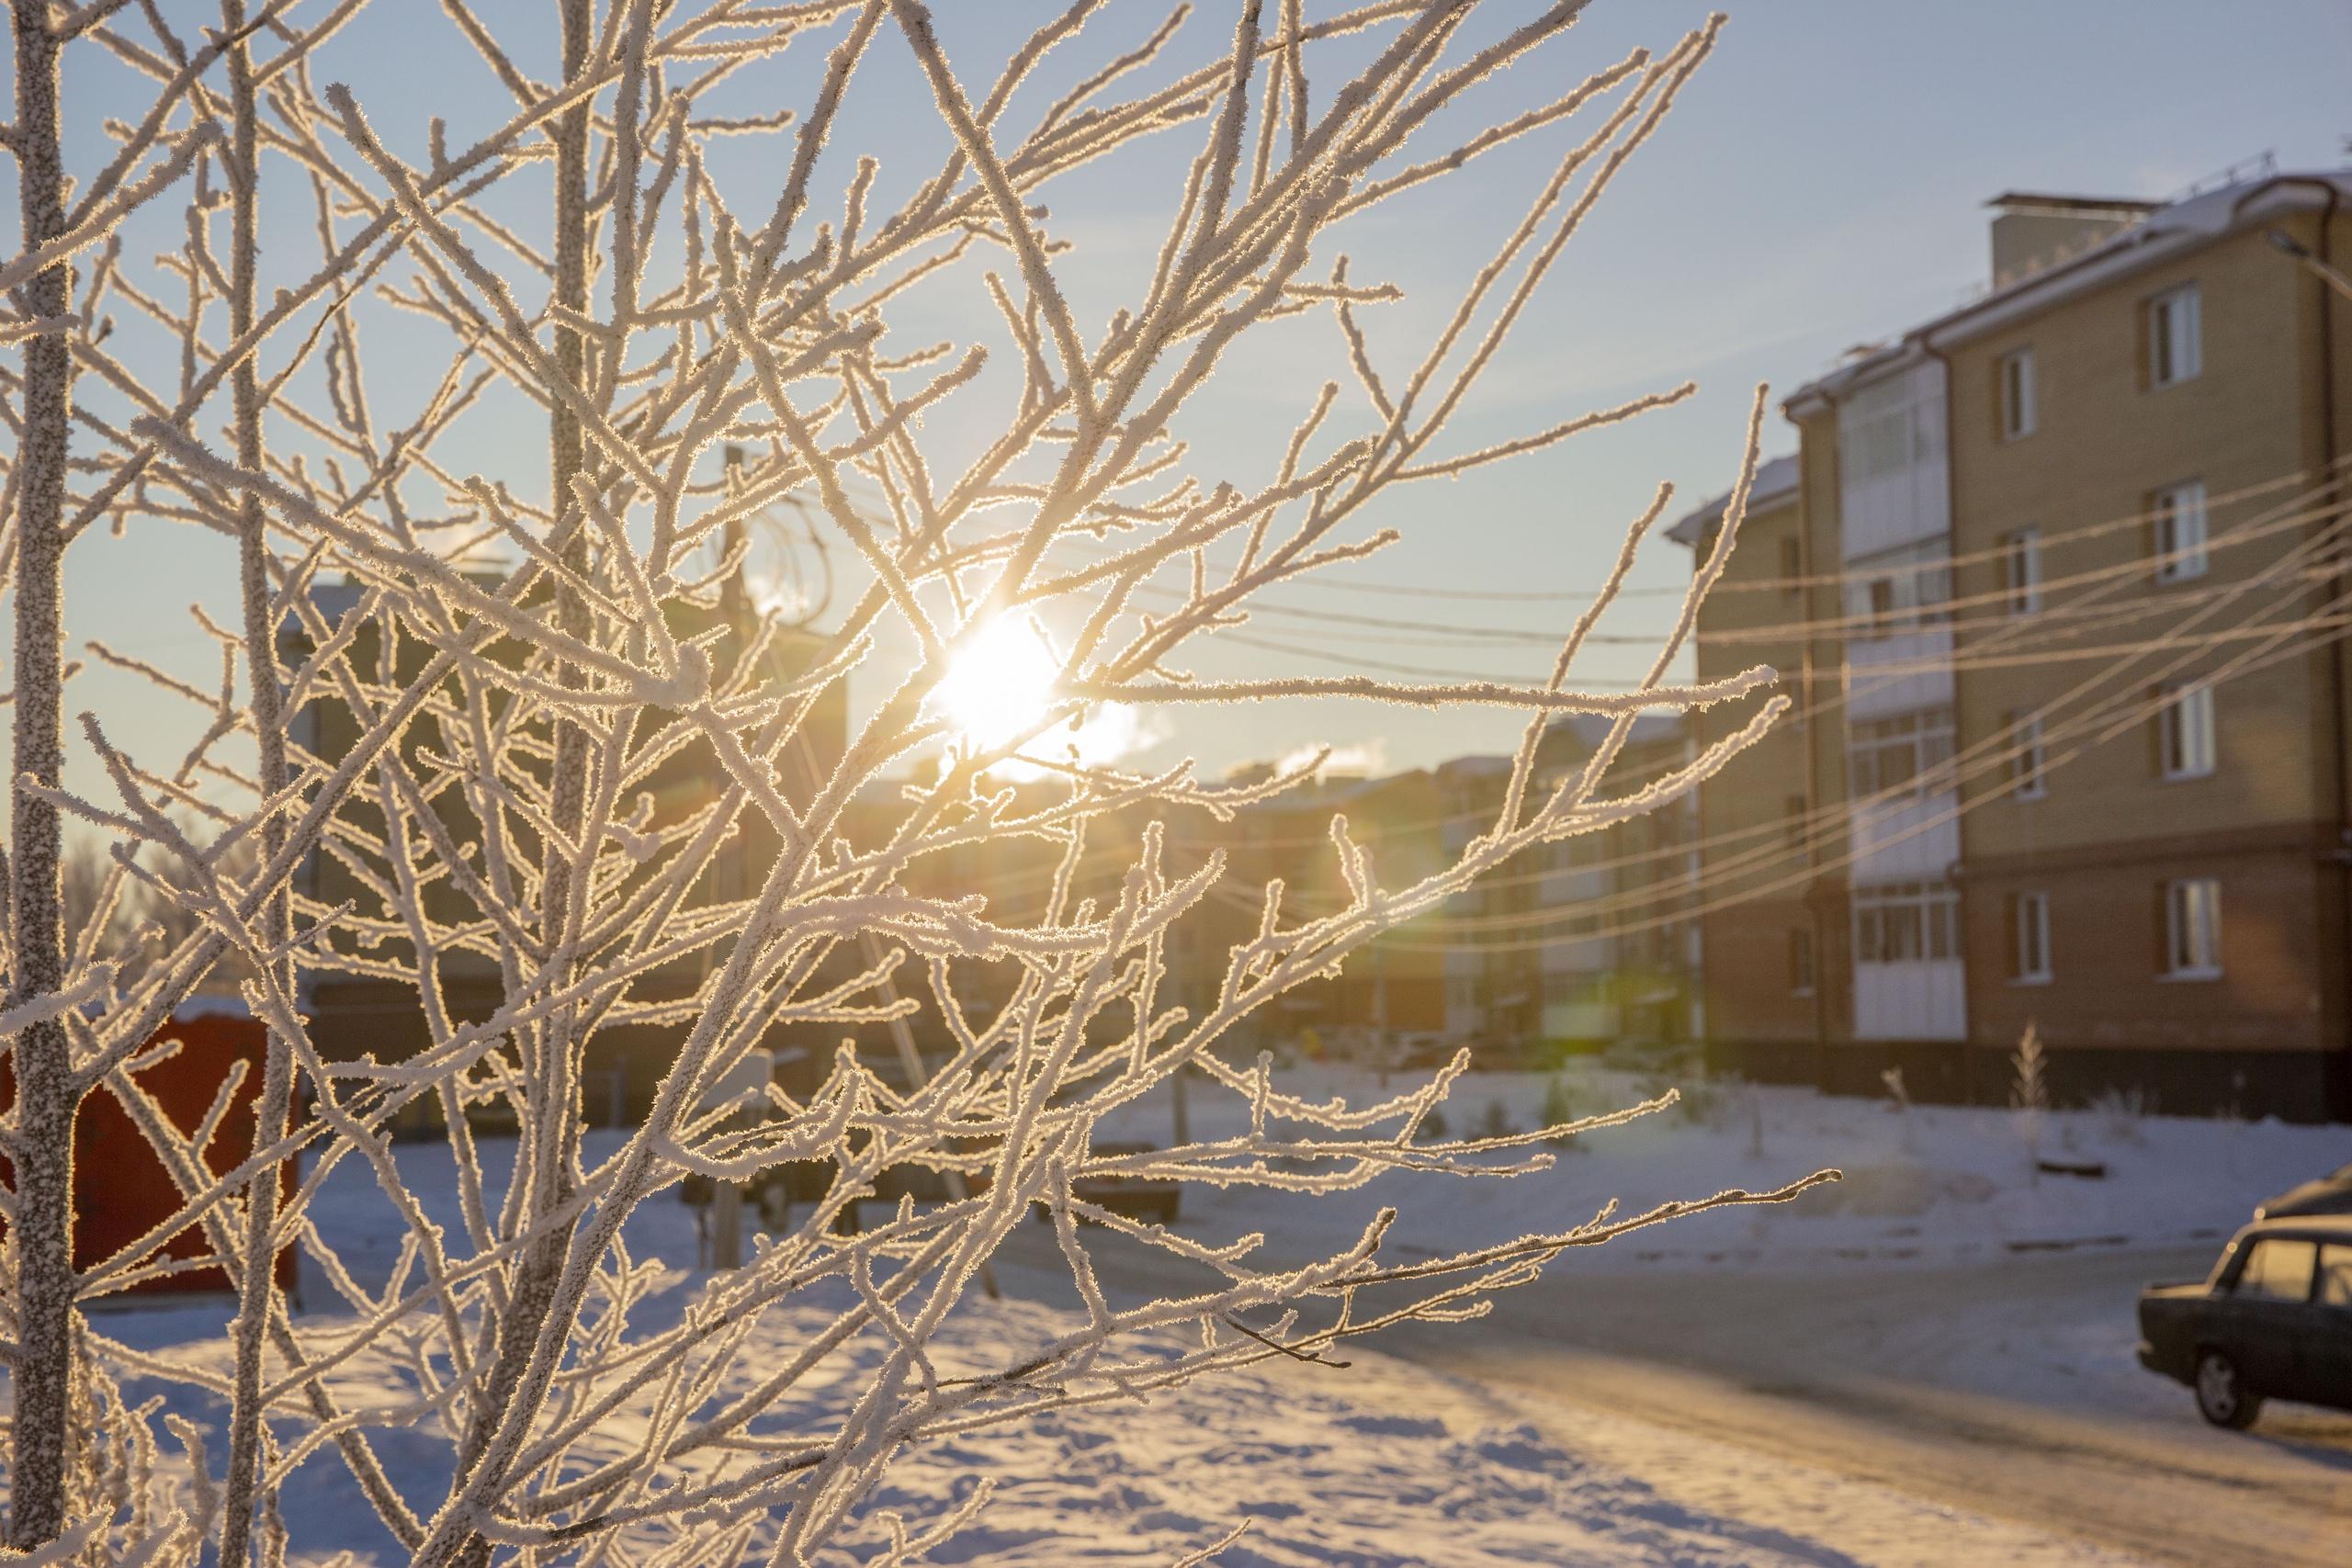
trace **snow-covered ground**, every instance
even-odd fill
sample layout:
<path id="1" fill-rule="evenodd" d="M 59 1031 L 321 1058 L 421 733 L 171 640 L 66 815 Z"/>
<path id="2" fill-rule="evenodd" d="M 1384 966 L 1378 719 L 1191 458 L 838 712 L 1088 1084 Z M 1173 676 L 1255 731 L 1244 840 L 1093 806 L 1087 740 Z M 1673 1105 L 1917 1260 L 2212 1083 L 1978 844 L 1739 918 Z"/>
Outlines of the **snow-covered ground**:
<path id="1" fill-rule="evenodd" d="M 876 1533 L 838 1561 L 856 1562 L 881 1540 L 880 1509 L 934 1518 L 986 1480 L 997 1490 L 977 1522 L 932 1560 L 972 1564 L 1170 1563 L 1253 1521 L 1215 1561 L 1229 1565 L 1456 1564 L 2110 1563 L 2125 1559 L 2032 1529 L 1951 1509 L 1888 1487 L 1596 1411 L 1571 1435 L 1540 1432 L 1462 1382 L 1351 1345 L 1343 1371 L 1278 1363 L 1127 1407 L 1075 1411 L 910 1452 L 869 1512 Z M 1594 1135 L 1549 1171 L 1503 1183 L 1390 1178 L 1340 1201 L 1191 1191 L 1182 1229 L 1204 1236 L 1267 1228 L 1276 1254 L 1294 1254 L 1351 1231 L 1376 1202 L 1404 1207 L 1399 1246 L 1433 1250 L 1569 1223 L 1614 1195 L 1633 1207 L 1730 1186 L 1765 1187 L 1827 1163 L 1880 1174 L 1796 1208 L 1685 1220 L 1574 1259 L 1577 1268 L 1727 1268 L 1804 1254 L 1895 1267 L 2022 1241 L 2225 1231 L 2258 1195 L 2352 1156 L 2343 1132 L 2158 1121 L 2098 1134 L 2087 1118 L 2061 1118 L 2048 1142 L 2110 1161 L 2107 1182 L 2025 1181 L 2024 1154 L 2007 1118 L 1988 1112 L 1880 1108 L 1765 1089 L 1752 1101 L 1764 1152 L 1754 1154 L 1750 1101 L 1735 1099 L 1711 1121 L 1668 1113 Z M 306 1462 L 285 1494 L 292 1536 L 313 1562 L 345 1549 L 368 1563 L 399 1559 L 330 1455 Z M 1035 1302 L 972 1303 L 937 1350 L 942 1368 L 1000 1365 L 1058 1333 L 1068 1319 Z M 356 1166 L 334 1173 L 313 1212 L 364 1280 L 391 1263 L 399 1240 L 386 1207 Z M 182 1307 L 107 1314 L 103 1330 L 165 1356 L 218 1360 L 217 1311 Z M 690 1212 L 664 1201 L 631 1224 L 631 1249 L 677 1270 L 665 1299 L 678 1311 L 695 1290 Z M 382 1446 L 399 1485 L 428 1511 L 447 1461 L 447 1435 L 423 1424 Z M 1457 1128 L 1484 1121 L 1488 1100 L 1523 1127 L 1544 1098 L 1544 1078 L 1492 1076 L 1468 1079 L 1451 1110 Z M 444 1148 L 403 1148 L 402 1174 L 438 1221 L 458 1224 L 456 1179 Z M 814 1310 L 772 1314 L 746 1355 L 747 1367 L 770 1366 L 820 1320 Z M 364 1360 L 347 1368 L 345 1397 L 356 1404 L 396 1399 L 399 1369 Z M 1589 1070 L 1568 1080 L 1577 1110 L 1601 1110 L 1641 1088 L 1623 1077 Z M 1341 1068 L 1308 1066 L 1290 1080 L 1315 1092 L 1370 1093 L 1374 1084 Z M 1166 1138 L 1167 1106 L 1144 1104 L 1102 1134 Z M 1194 1089 L 1193 1134 L 1212 1136 L 1238 1113 Z M 219 1403 L 175 1391 L 174 1404 L 215 1430 L 226 1421 Z M 486 1145 L 493 1182 L 505 1149 Z"/>
<path id="2" fill-rule="evenodd" d="M 1688 1440 L 1666 1445 L 1638 1423 L 1586 1422 L 1594 1449 L 1634 1443 L 1664 1472 L 1683 1465 L 1706 1472 L 1714 1498 L 1772 1499 L 1769 1515 L 1807 1520 L 1810 1529 L 1758 1522 L 1736 1506 L 1695 1507 L 1645 1480 L 1483 1408 L 1462 1385 L 1382 1356 L 1352 1352 L 1346 1371 L 1281 1366 L 1204 1382 L 1141 1406 L 1063 1414 L 912 1450 L 891 1474 L 870 1511 L 899 1510 L 913 1525 L 945 1515 L 985 1479 L 995 1493 L 978 1520 L 930 1561 L 1025 1568 L 1070 1563 L 1172 1564 L 1248 1521 L 1249 1529 L 1213 1560 L 1227 1568 L 1551 1564 L 1721 1568 L 1857 1562 L 1897 1564 L 1973 1561 L 2072 1568 L 2128 1561 L 2032 1530 L 1921 1503 L 1893 1491 Z M 283 1496 L 299 1563 L 319 1563 L 345 1550 L 363 1564 L 400 1561 L 336 1460 L 326 1455 L 303 1465 Z M 975 1304 L 949 1331 L 939 1356 L 942 1371 L 996 1364 L 1068 1326 L 1062 1314 L 1014 1301 Z M 219 1360 L 201 1308 L 107 1315 L 104 1328 L 167 1356 Z M 427 1508 L 447 1450 L 439 1434 L 419 1429 L 379 1441 L 396 1484 Z M 783 1313 L 747 1348 L 746 1366 L 767 1368 L 820 1320 Z M 359 1366 L 338 1391 L 356 1404 L 390 1366 Z M 226 1410 L 175 1393 L 174 1404 L 217 1431 Z M 827 1561 L 855 1563 L 879 1544 L 872 1539 Z"/>
<path id="3" fill-rule="evenodd" d="M 1728 1189 L 1769 1190 L 1826 1167 L 1842 1168 L 1845 1179 L 1783 1205 L 1689 1215 L 1577 1257 L 1577 1269 L 1935 1265 L 2080 1247 L 2153 1247 L 2227 1237 L 2263 1198 L 2352 1161 L 2352 1128 L 2062 1111 L 2044 1114 L 2039 1145 L 2045 1160 L 2103 1164 L 2102 1179 L 2045 1175 L 2035 1180 L 2019 1118 L 2006 1111 L 1839 1099 L 1789 1086 L 1697 1085 L 1681 1106 L 1570 1141 L 1550 1169 L 1499 1182 L 1391 1172 L 1356 1192 L 1304 1204 L 1288 1196 L 1238 1189 L 1187 1190 L 1183 1230 L 1211 1240 L 1262 1229 L 1283 1256 L 1345 1243 L 1384 1204 L 1401 1211 L 1390 1245 L 1409 1252 L 1446 1251 L 1573 1225 L 1612 1199 L 1624 1214 Z M 1443 1109 L 1453 1135 L 1538 1126 L 1551 1079 L 1539 1074 L 1467 1074 Z M 1662 1083 L 1584 1062 L 1559 1075 L 1573 1115 L 1590 1115 L 1639 1102 Z M 1334 1093 L 1360 1104 L 1379 1093 L 1373 1076 L 1346 1066 L 1304 1062 L 1278 1077 L 1283 1089 L 1314 1100 Z M 1201 1140 L 1245 1133 L 1249 1110 L 1237 1097 L 1198 1083 L 1189 1092 L 1190 1135 Z M 1172 1110 L 1164 1098 L 1141 1100 L 1105 1122 L 1101 1137 L 1169 1142 Z"/>

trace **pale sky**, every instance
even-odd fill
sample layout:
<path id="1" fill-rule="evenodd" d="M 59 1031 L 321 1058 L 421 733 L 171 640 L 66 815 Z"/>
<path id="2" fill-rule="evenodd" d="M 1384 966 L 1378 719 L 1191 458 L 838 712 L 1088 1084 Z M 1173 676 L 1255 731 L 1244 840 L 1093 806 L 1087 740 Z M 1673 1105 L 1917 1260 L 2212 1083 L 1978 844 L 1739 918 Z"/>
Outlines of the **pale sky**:
<path id="1" fill-rule="evenodd" d="M 1857 343 L 1887 335 L 1948 307 L 1986 273 L 1985 198 L 2008 187 L 2154 197 L 2268 149 L 2284 167 L 2337 167 L 2352 124 L 2352 5 L 2344 0 L 1994 1 L 1942 6 L 1870 0 L 1727 0 L 1732 23 L 1668 122 L 1626 169 L 1550 278 L 1537 308 L 1464 416 L 1453 450 L 1474 447 L 1695 377 L 1702 391 L 1685 405 L 1448 487 L 1421 487 L 1379 516 L 1408 535 L 1395 549 L 1329 581 L 1466 593 L 1577 589 L 1596 582 L 1623 528 L 1662 479 L 1679 487 L 1674 515 L 1724 489 L 1736 470 L 1746 406 L 1758 380 L 1784 394 Z M 1433 669 L 1534 677 L 1551 660 L 1545 649 L 1447 628 L 1565 630 L 1578 602 L 1498 602 L 1304 585 L 1269 598 L 1270 606 L 1434 624 L 1409 633 L 1268 614 L 1244 635 L 1336 657 L 1228 645 L 1194 661 L 1203 673 L 1344 672 L 1349 656 Z M 1374 349 L 1400 359 L 1520 209 L 1559 152 L 1593 122 L 1582 118 L 1478 164 L 1449 188 L 1346 234 L 1357 281 L 1395 278 L 1411 297 L 1369 321 Z M 69 629 L 186 669 L 209 659 L 184 610 L 197 597 L 230 613 L 232 552 L 227 542 L 151 521 L 122 540 L 86 540 L 69 564 Z M 421 157 L 427 115 L 447 114 L 456 146 L 507 112 L 486 71 L 448 48 L 447 21 L 421 0 L 388 0 L 335 45 L 318 79 L 348 79 L 388 141 Z M 1508 746 L 1520 723 L 1512 714 L 1298 705 L 1185 714 L 1150 756 L 1194 755 L 1212 769 L 1320 739 L 1363 750 L 1389 768 Z M 1194 131 L 1051 189 L 1054 231 L 1080 243 L 1075 294 L 1080 321 L 1100 321 L 1153 248 Z M 1220 390 L 1186 423 L 1204 479 L 1261 474 L 1336 360 L 1337 332 L 1323 316 L 1224 367 Z M 1708 9 L 1687 0 L 1597 0 L 1584 22 L 1481 99 L 1497 117 L 1544 100 L 1642 41 L 1662 51 Z M 899 43 L 862 72 L 836 149 L 881 156 L 885 189 L 935 167 L 936 127 Z M 1057 1 L 933 0 L 951 55 L 968 75 L 989 71 Z M 70 699 L 163 761 L 187 722 L 130 682 L 102 671 L 78 680 Z M 518 407 L 447 454 L 544 493 L 543 434 Z M 1663 626 L 1689 558 L 1659 538 L 1607 630 L 1640 635 Z M 1102 42 L 1081 44 L 1045 92 L 1121 50 L 1165 14 L 1159 5 L 1112 0 Z M 107 153 L 96 118 L 137 107 L 114 84 L 69 82 L 85 91 L 73 164 L 85 173 Z M 389 386 L 381 423 L 406 420 L 404 336 L 382 318 L 368 323 L 368 351 Z M 1186 66 L 1224 47 L 1231 0 L 1202 0 L 1173 53 Z M 772 192 L 781 140 L 734 142 L 719 173 Z M 287 182 L 268 260 L 309 254 L 307 196 Z M 948 448 L 983 430 L 992 409 L 978 399 L 933 418 L 930 434 Z M 1637 649 L 1617 643 L 1589 660 L 1595 681 L 1621 681 L 1636 669 Z M 133 236 L 133 255 L 168 244 L 175 210 Z M 1481 27 L 1526 15 L 1532 0 L 1498 0 Z M 1767 425 L 1766 457 L 1794 444 L 1776 412 Z M 757 113 L 776 103 L 737 96 L 723 112 Z M 898 330 L 924 342 L 921 317 Z"/>

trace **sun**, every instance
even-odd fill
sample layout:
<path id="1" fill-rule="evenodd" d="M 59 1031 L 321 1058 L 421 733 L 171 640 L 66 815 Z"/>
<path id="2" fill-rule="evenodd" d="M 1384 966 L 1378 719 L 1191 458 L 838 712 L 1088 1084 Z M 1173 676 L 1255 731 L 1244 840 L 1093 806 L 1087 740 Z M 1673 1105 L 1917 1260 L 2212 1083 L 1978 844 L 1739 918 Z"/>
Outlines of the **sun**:
<path id="1" fill-rule="evenodd" d="M 935 708 L 966 740 L 985 750 L 1006 745 L 1043 721 L 1052 705 L 1054 685 L 1060 672 L 1056 660 L 1040 635 L 1028 625 L 1007 616 L 987 626 L 961 650 L 932 694 Z"/>

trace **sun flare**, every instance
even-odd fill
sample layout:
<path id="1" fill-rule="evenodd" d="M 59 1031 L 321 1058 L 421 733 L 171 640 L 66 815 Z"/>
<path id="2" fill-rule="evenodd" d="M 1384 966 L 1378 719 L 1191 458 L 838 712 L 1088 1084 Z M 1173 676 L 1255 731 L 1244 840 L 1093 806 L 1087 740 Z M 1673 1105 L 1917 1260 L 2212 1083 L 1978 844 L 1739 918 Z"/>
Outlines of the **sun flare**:
<path id="1" fill-rule="evenodd" d="M 1003 617 L 984 627 L 956 657 L 933 694 L 938 711 L 967 741 L 986 750 L 1006 745 L 1044 719 L 1050 706 L 1059 666 L 1038 633 L 1023 622 Z"/>

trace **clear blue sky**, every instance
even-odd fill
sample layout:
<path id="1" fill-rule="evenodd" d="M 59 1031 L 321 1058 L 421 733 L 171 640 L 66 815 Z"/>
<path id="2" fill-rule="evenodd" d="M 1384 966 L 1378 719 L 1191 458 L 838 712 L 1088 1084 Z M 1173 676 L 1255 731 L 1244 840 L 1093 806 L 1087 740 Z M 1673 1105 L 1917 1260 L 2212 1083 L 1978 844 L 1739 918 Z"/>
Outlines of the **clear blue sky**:
<path id="1" fill-rule="evenodd" d="M 1420 490 L 1381 519 L 1406 528 L 1407 542 L 1353 573 L 1362 581 L 1461 590 L 1572 588 L 1596 581 L 1623 526 L 1661 479 L 1679 487 L 1677 512 L 1723 489 L 1736 469 L 1744 409 L 1757 381 L 1792 389 L 1850 344 L 1897 331 L 1951 304 L 1986 271 L 1984 198 L 2012 186 L 2154 197 L 2267 148 L 2287 166 L 2337 166 L 2351 123 L 2352 6 L 2345 1 L 1986 0 L 1959 6 L 1850 0 L 1734 0 L 1723 42 L 1667 125 L 1603 201 L 1460 429 L 1473 446 L 1694 376 L 1702 391 L 1683 407 L 1453 486 Z M 1446 192 L 1347 238 L 1359 278 L 1395 277 L 1415 294 L 1373 324 L 1396 355 L 1446 307 L 1440 286 L 1466 277 L 1565 143 L 1558 129 L 1538 143 L 1482 164 Z M 143 523 L 126 539 L 79 546 L 69 581 L 71 630 L 179 664 L 207 657 L 183 617 L 191 598 L 227 606 L 231 553 L 223 541 Z M 506 112 L 487 73 L 447 46 L 448 23 L 423 0 L 382 0 L 317 73 L 351 81 L 388 141 L 421 156 L 428 114 L 449 115 L 454 144 Z M 1375 746 L 1393 767 L 1509 744 L 1512 716 L 1296 705 L 1188 717 L 1159 754 L 1193 753 L 1213 768 L 1319 739 Z M 1080 242 L 1080 316 L 1099 321 L 1139 256 L 1145 265 L 1189 141 L 1176 141 L 1050 192 L 1057 232 Z M 1299 370 L 1292 338 L 1227 367 L 1227 390 L 1187 423 L 1205 478 L 1257 473 L 1333 363 Z M 1569 39 L 1488 92 L 1499 113 L 1537 101 L 1641 41 L 1663 48 L 1708 9 L 1686 0 L 1598 0 Z M 890 178 L 916 178 L 938 143 L 895 40 L 886 39 L 836 147 L 878 153 Z M 1339 627 L 1265 618 L 1251 634 L 1437 667 L 1529 674 L 1549 664 L 1539 650 L 1403 639 L 1340 640 Z M 1486 604 L 1301 588 L 1281 595 L 1294 607 L 1497 626 L 1564 628 L 1576 604 Z M 990 70 L 1055 1 L 933 0 L 952 54 L 969 74 Z M 161 752 L 187 731 L 183 719 L 119 678 L 99 673 L 78 682 L 70 707 L 96 706 L 114 730 Z M 498 473 L 537 436 L 520 410 L 513 432 L 487 420 L 453 457 Z M 1203 672 L 1342 670 L 1344 664 L 1234 648 L 1197 660 Z M 1204 0 L 1176 49 L 1187 64 L 1223 45 L 1230 0 Z M 1095 62 L 1159 19 L 1159 4 L 1114 0 Z M 1638 587 L 1668 588 L 1688 572 L 1687 556 L 1660 539 L 1638 568 Z M 1611 629 L 1636 634 L 1662 625 L 1671 600 L 1647 596 L 1623 606 Z M 271 231 L 272 262 L 308 243 L 300 195 Z M 368 329 L 379 369 L 398 370 L 405 343 L 380 317 Z M 732 171 L 757 184 L 780 142 L 741 143 Z M 936 438 L 951 444 L 986 423 L 978 409 L 933 420 Z M 107 152 L 85 107 L 73 163 L 91 166 Z M 1603 649 L 1588 673 L 1620 680 L 1634 669 L 1631 649 Z M 134 100 L 96 82 L 96 108 L 121 114 Z M 1530 0 L 1496 0 L 1490 22 L 1525 14 Z M 505 475 L 543 492 L 537 458 Z M 1766 455 L 1792 444 L 1775 415 Z M 730 101 L 728 113 L 775 107 L 753 96 Z M 391 399 L 379 418 L 397 423 L 409 400 Z"/>

